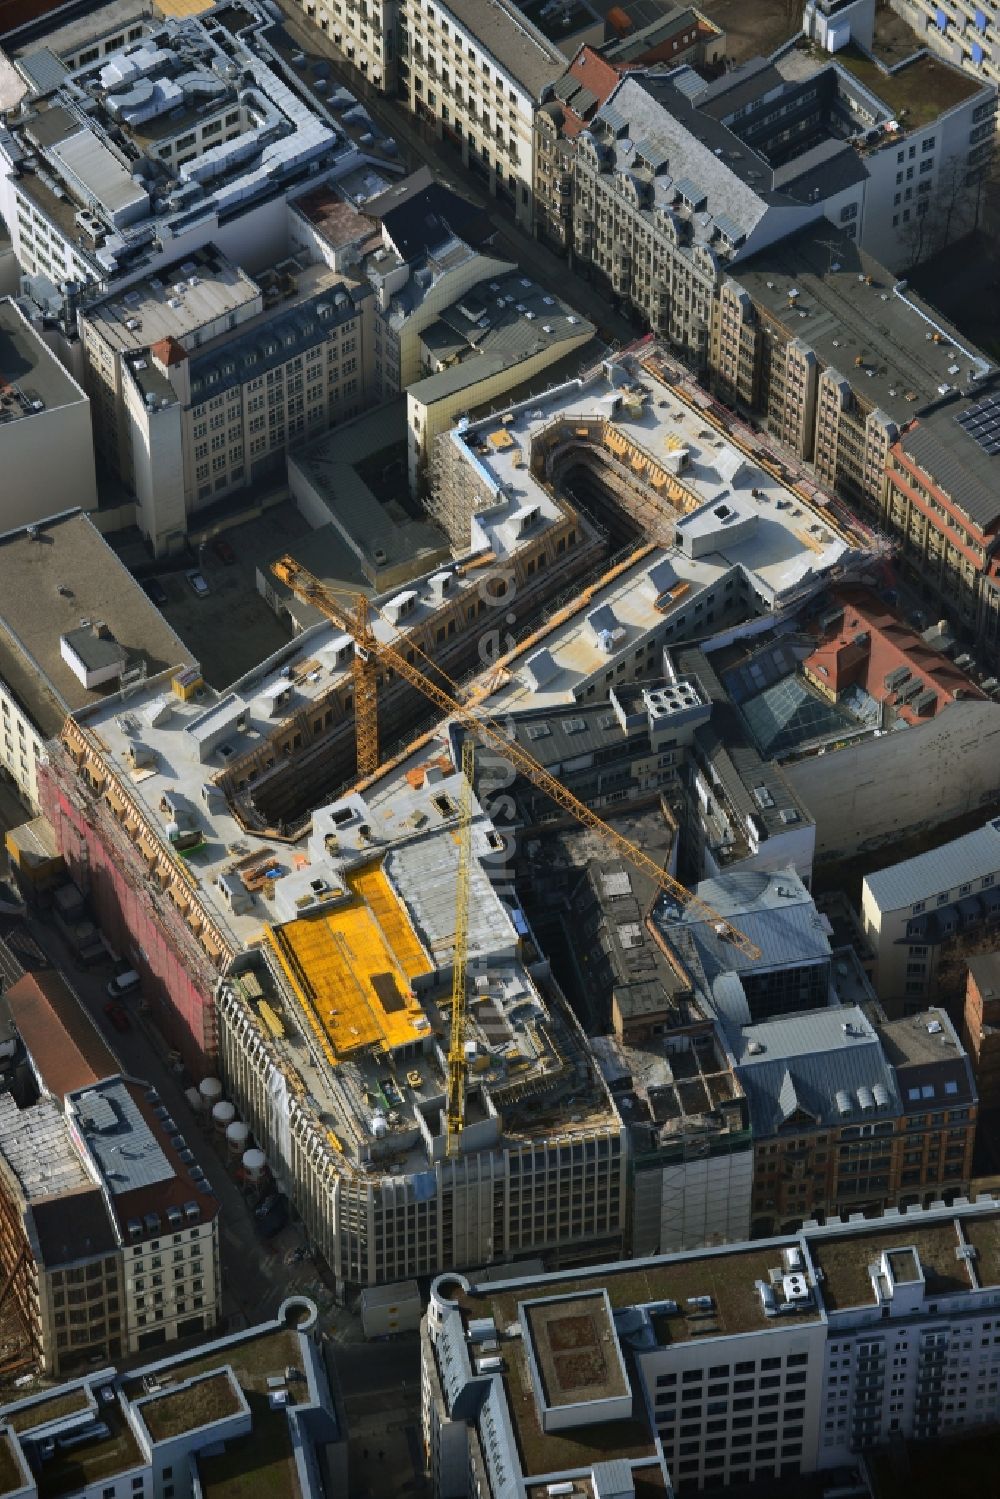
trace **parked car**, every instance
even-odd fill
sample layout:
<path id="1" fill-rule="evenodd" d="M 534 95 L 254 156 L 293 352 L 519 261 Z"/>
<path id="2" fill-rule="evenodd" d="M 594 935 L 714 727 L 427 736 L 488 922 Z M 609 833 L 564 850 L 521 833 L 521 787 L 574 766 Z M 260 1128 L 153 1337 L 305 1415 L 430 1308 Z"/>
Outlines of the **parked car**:
<path id="1" fill-rule="evenodd" d="M 142 583 L 142 587 L 152 602 L 158 607 L 164 606 L 168 600 L 167 592 L 157 578 L 149 578 Z"/>
<path id="2" fill-rule="evenodd" d="M 257 1224 L 258 1230 L 265 1239 L 274 1237 L 285 1227 L 289 1219 L 289 1210 L 287 1198 L 280 1193 L 275 1204 L 266 1215 L 260 1216 L 258 1209 Z"/>
<path id="3" fill-rule="evenodd" d="M 124 1007 L 118 1002 L 109 1000 L 104 1006 L 104 1012 L 110 1022 L 117 1031 L 124 1032 L 130 1030 L 130 1023 Z"/>
<path id="4" fill-rule="evenodd" d="M 203 597 L 209 594 L 210 591 L 209 586 L 200 571 L 193 569 L 186 572 L 185 576 L 190 586 L 197 596 Z"/>
<path id="5" fill-rule="evenodd" d="M 230 542 L 220 535 L 213 538 L 211 543 L 213 551 L 218 559 L 225 565 L 234 565 L 237 561 L 237 555 Z"/>
<path id="6" fill-rule="evenodd" d="M 128 969 L 114 976 L 106 986 L 106 991 L 111 1001 L 117 1001 L 125 996 L 138 990 L 141 984 L 141 977 L 135 969 Z"/>

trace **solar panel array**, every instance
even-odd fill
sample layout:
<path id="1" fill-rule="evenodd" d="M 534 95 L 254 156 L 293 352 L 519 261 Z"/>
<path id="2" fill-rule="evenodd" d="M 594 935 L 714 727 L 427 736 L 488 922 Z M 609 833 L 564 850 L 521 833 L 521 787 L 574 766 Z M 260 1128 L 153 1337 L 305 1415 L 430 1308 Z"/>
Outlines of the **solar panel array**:
<path id="1" fill-rule="evenodd" d="M 988 454 L 1000 453 L 1000 395 L 994 394 L 968 408 L 955 418 L 959 424 Z"/>

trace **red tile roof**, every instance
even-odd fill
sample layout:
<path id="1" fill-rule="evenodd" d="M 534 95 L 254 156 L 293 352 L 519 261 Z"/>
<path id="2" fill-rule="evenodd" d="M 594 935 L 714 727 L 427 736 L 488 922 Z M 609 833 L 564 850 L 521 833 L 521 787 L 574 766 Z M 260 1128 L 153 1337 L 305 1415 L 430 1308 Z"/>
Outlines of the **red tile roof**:
<path id="1" fill-rule="evenodd" d="M 169 336 L 151 345 L 151 354 L 160 364 L 166 367 L 178 364 L 187 359 L 187 353 L 181 344 L 171 336 Z"/>
<path id="2" fill-rule="evenodd" d="M 833 594 L 834 605 L 843 606 L 843 614 L 825 631 L 819 631 L 819 644 L 802 666 L 819 683 L 836 696 L 855 684 L 861 687 L 875 700 L 889 704 L 895 717 L 911 724 L 925 722 L 958 697 L 984 699 L 984 695 L 971 679 L 943 654 L 933 649 L 871 590 L 860 587 L 844 587 Z M 910 674 L 905 685 L 912 689 L 913 678 L 921 682 L 920 692 L 931 690 L 936 694 L 936 702 L 925 713 L 915 713 L 913 703 L 920 693 L 914 693 L 906 703 L 898 701 L 897 691 L 885 681 L 899 668 L 906 668 Z"/>
<path id="3" fill-rule="evenodd" d="M 26 974 L 3 994 L 13 1021 L 47 1091 L 60 1101 L 65 1094 L 119 1073 L 119 1065 L 101 1036 L 58 972 L 54 970 Z"/>
<path id="4" fill-rule="evenodd" d="M 620 80 L 620 72 L 607 62 L 590 46 L 585 44 L 579 50 L 567 69 L 566 76 L 572 77 L 582 87 L 590 91 L 597 98 L 597 104 L 592 106 L 583 117 L 574 110 L 571 103 L 563 105 L 564 120 L 563 133 L 570 138 L 584 129 L 598 109 L 605 102 Z"/>

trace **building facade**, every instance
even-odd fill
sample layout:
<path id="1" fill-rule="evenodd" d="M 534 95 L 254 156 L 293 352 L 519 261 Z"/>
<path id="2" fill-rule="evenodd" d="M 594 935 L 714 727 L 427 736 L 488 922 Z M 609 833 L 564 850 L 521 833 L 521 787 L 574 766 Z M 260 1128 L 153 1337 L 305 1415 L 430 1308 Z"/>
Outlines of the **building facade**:
<path id="1" fill-rule="evenodd" d="M 0 299 L 0 460 L 5 471 L 3 521 L 5 530 L 35 522 L 71 504 L 92 512 L 97 506 L 90 403 L 85 393 L 48 348 L 10 298 Z"/>
<path id="2" fill-rule="evenodd" d="M 982 1109 L 993 1109 L 1000 1103 L 1000 964 L 995 953 L 985 953 L 969 957 L 966 993 L 963 1012 L 962 1039 L 970 1057 Z"/>
<path id="3" fill-rule="evenodd" d="M 877 955 L 873 981 L 880 999 L 891 1015 L 919 1011 L 933 993 L 934 975 L 944 947 L 964 935 L 993 927 L 1000 909 L 997 881 L 1000 874 L 1000 822 L 993 821 L 940 847 L 864 877 L 862 889 L 861 917 L 867 939 Z"/>
<path id="4" fill-rule="evenodd" d="M 858 1463 L 859 1454 L 890 1441 L 959 1434 L 997 1421 L 1000 1338 L 996 1329 L 995 1201 L 986 1198 L 974 1204 L 888 1214 L 875 1220 L 807 1224 L 794 1236 L 521 1281 L 474 1284 L 454 1273 L 436 1280 L 421 1333 L 423 1430 L 427 1463 L 435 1496 L 472 1496 L 505 1481 L 525 1485 L 589 1481 L 597 1493 L 660 1485 L 681 1494 L 746 1482 L 784 1480 Z M 571 1330 L 592 1339 L 591 1379 L 575 1383 L 559 1352 Z"/>
<path id="5" fill-rule="evenodd" d="M 399 88 L 409 108 L 420 118 L 433 122 L 442 136 L 460 150 L 463 165 L 486 180 L 491 191 L 509 200 L 520 223 L 533 222 L 533 133 L 535 109 L 567 65 L 564 55 L 513 5 L 502 0 L 485 10 L 474 0 L 403 0 L 399 13 Z"/>

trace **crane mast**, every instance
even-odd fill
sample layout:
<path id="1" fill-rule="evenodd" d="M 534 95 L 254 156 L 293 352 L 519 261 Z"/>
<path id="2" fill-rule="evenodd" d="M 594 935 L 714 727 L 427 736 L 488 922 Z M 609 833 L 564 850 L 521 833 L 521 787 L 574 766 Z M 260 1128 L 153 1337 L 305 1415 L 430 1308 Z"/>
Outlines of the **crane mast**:
<path id="1" fill-rule="evenodd" d="M 362 650 L 370 660 L 376 659 L 414 687 L 446 716 L 462 724 L 470 734 L 490 745 L 531 783 L 547 793 L 554 802 L 584 826 L 599 834 L 623 859 L 654 882 L 655 886 L 699 919 L 711 924 L 717 933 L 750 959 L 760 958 L 760 951 L 753 942 L 706 902 L 696 896 L 640 849 L 607 823 L 544 768 L 510 736 L 505 726 L 484 712 L 476 711 L 461 703 L 431 679 L 394 644 L 377 638 L 368 622 L 363 633 L 358 618 L 340 603 L 333 592 L 287 554 L 272 565 L 273 573 L 302 599 L 316 608 L 355 640 L 355 658 Z M 360 769 L 362 748 L 361 725 L 356 722 Z"/>
<path id="2" fill-rule="evenodd" d="M 447 1119 L 447 1155 L 452 1157 L 458 1154 L 464 1120 L 467 1065 L 464 1047 L 465 1019 L 468 999 L 467 988 L 468 932 L 475 749 L 473 740 L 467 735 L 463 741 L 461 759 L 462 781 L 458 822 L 459 862 L 456 886 L 455 929 L 452 988 L 452 1004 L 448 1066 Z"/>

